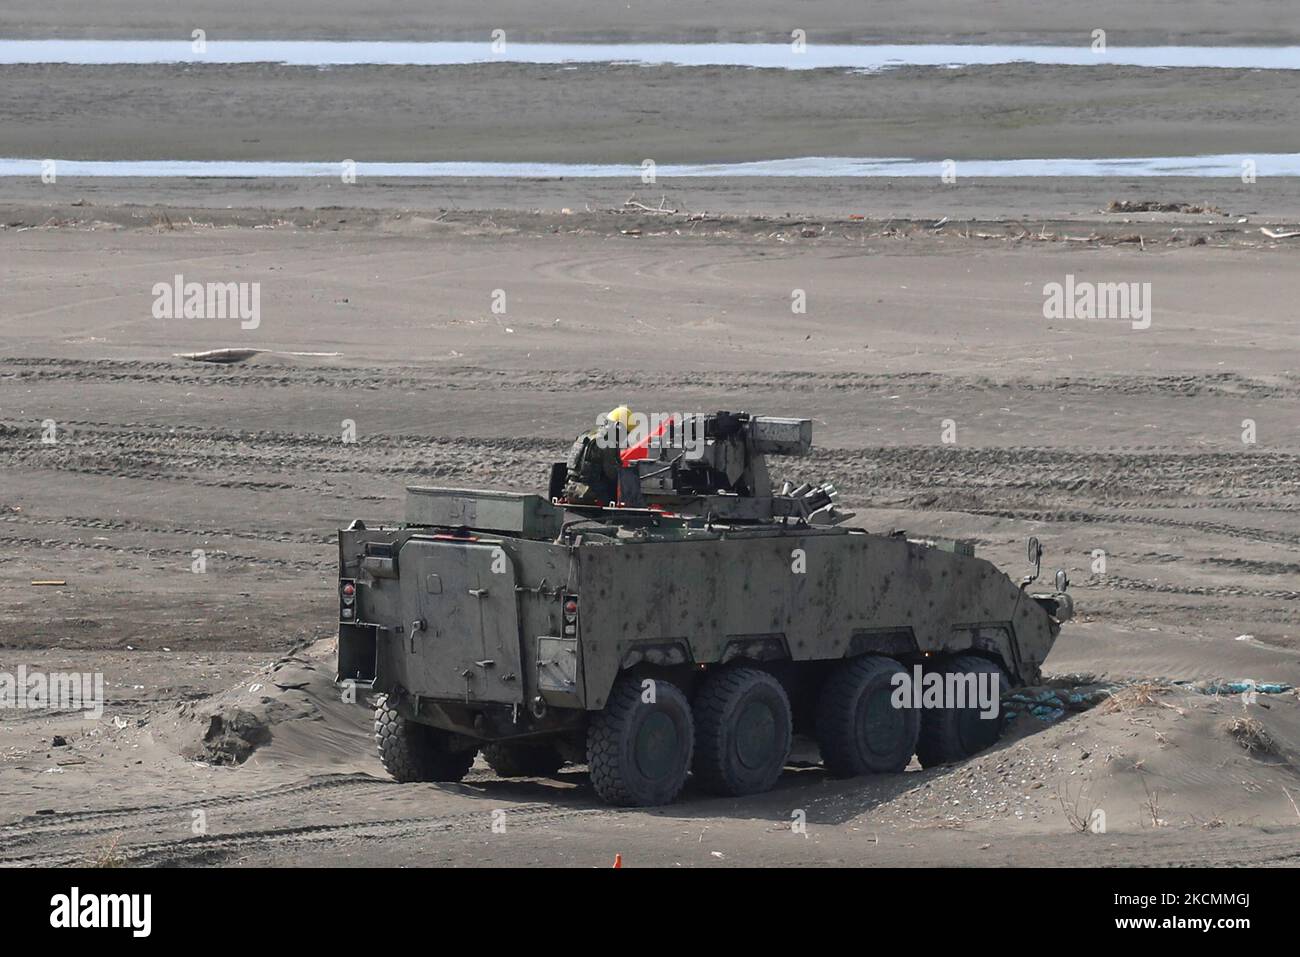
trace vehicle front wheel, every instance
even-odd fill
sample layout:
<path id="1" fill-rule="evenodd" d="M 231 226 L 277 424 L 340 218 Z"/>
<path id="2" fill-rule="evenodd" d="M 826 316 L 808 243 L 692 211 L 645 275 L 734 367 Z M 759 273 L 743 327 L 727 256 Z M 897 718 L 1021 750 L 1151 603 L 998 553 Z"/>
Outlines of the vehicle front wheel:
<path id="1" fill-rule="evenodd" d="M 681 793 L 691 763 L 695 731 L 691 709 L 683 692 L 670 682 L 654 679 L 639 680 L 626 677 L 616 683 L 603 710 L 591 717 L 587 738 L 587 758 L 592 784 L 598 796 L 607 803 L 628 806 L 652 806 L 670 803 Z"/>
<path id="2" fill-rule="evenodd" d="M 958 655 L 934 669 L 946 675 L 954 674 L 968 680 L 967 676 L 975 676 L 976 681 L 994 682 L 992 695 L 997 707 L 991 715 L 974 703 L 962 708 L 950 707 L 923 710 L 917 757 L 924 768 L 960 761 L 992 746 L 1000 736 L 1005 721 L 999 698 L 1010 687 L 1005 674 L 996 663 L 974 655 Z"/>
<path id="3" fill-rule="evenodd" d="M 378 697 L 375 713 L 375 736 L 381 761 L 386 771 L 398 782 L 452 782 L 461 780 L 472 765 L 476 751 L 471 747 L 466 749 L 456 735 L 410 720 L 391 706 L 386 695 Z"/>

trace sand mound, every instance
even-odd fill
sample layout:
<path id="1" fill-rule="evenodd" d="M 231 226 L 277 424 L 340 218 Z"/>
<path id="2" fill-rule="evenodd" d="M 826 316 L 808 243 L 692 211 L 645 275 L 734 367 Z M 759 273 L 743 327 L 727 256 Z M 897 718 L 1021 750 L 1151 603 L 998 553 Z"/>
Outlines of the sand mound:
<path id="1" fill-rule="evenodd" d="M 342 765 L 367 770 L 372 751 L 371 711 L 363 704 L 347 703 L 334 681 L 334 640 L 318 642 L 276 661 L 255 678 L 207 700 L 183 704 L 175 714 L 175 746 L 184 757 L 215 765 L 239 765 L 247 762 L 336 766 Z"/>
<path id="2" fill-rule="evenodd" d="M 1300 812 L 1292 801 L 1300 801 L 1300 698 L 1292 691 L 1248 699 L 1240 694 L 1213 694 L 1188 686 L 1137 682 L 1117 689 L 1096 706 L 1048 724 L 1026 715 L 1015 720 L 998 746 L 962 764 L 920 772 L 914 784 L 874 811 L 927 826 L 961 827 L 1010 818 L 1048 832 L 1063 828 L 1085 831 L 1090 823 L 1112 832 L 1162 827 L 1263 826 L 1300 823 Z"/>

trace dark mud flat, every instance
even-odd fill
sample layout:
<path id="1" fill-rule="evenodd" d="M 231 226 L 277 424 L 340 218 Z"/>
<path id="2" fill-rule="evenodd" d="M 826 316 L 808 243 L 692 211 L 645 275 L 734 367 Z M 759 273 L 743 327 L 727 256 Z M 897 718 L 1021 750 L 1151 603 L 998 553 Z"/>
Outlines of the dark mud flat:
<path id="1" fill-rule="evenodd" d="M 98 222 L 149 227 L 188 222 L 271 226 L 280 223 L 331 230 L 392 220 L 389 230 L 438 232 L 444 222 L 476 224 L 486 231 L 545 228 L 635 238 L 665 230 L 689 236 L 789 235 L 801 241 L 804 225 L 835 239 L 860 237 L 866 227 L 854 218 L 872 219 L 871 232 L 880 233 L 893 219 L 928 226 L 948 217 L 952 230 L 968 229 L 977 244 L 992 235 L 1049 232 L 1056 236 L 1087 237 L 1089 226 L 1062 228 L 1061 223 L 1098 222 L 1100 232 L 1119 237 L 1142 233 L 1144 222 L 1162 223 L 1159 239 L 1203 234 L 1224 243 L 1239 239 L 1270 246 L 1259 227 L 1288 231 L 1300 225 L 1300 178 L 1266 179 L 1251 184 L 1220 178 L 1051 178 L 963 179 L 952 185 L 921 179 L 663 179 L 649 186 L 637 180 L 548 179 L 364 180 L 346 186 L 328 179 L 235 180 L 227 179 L 118 179 L 60 178 L 56 191 L 32 178 L 0 178 L 0 203 L 12 229 L 52 223 Z M 1101 215 L 1115 199 L 1209 207 L 1222 212 L 1169 218 L 1138 214 Z M 654 208 L 663 207 L 698 219 L 682 222 L 624 207 L 629 200 Z M 740 227 L 717 217 L 755 219 Z M 916 233 L 902 222 L 902 236 Z"/>
<path id="2" fill-rule="evenodd" d="M 472 66 L 422 67 L 347 66 L 324 69 L 267 65 L 107 66 L 0 66 L 0 120 L 6 129 L 0 156 L 109 160 L 495 161 L 640 164 L 647 156 L 660 164 L 731 162 L 805 156 L 909 157 L 938 160 L 1300 152 L 1300 106 L 1293 95 L 1296 71 L 1031 66 L 1023 64 L 956 69 L 904 68 L 866 77 L 833 70 L 790 72 L 726 67 L 675 68 L 600 64 L 547 66 L 495 63 Z M 160 117 L 190 115 L 203 116 L 180 140 Z"/>

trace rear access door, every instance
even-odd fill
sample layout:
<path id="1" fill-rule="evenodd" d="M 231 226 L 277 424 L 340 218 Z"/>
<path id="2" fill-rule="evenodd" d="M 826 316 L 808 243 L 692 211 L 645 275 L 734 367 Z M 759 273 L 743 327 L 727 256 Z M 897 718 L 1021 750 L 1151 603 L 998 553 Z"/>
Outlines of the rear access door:
<path id="1" fill-rule="evenodd" d="M 399 683 L 409 692 L 434 699 L 451 699 L 474 703 L 521 703 L 524 695 L 514 565 L 508 553 L 498 545 L 415 538 L 404 542 L 398 556 L 400 599 L 405 624 L 394 670 L 404 673 Z"/>

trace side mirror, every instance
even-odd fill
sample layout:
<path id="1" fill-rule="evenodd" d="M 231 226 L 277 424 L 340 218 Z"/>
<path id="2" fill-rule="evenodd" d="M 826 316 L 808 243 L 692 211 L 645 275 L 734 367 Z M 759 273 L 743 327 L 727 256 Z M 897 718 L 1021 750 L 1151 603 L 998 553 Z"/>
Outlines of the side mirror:
<path id="1" fill-rule="evenodd" d="M 1037 537 L 1029 537 L 1027 545 L 1027 555 L 1032 567 L 1031 573 L 1021 580 L 1021 589 L 1038 579 L 1041 569 L 1042 547 Z"/>
<path id="2" fill-rule="evenodd" d="M 1056 572 L 1055 579 L 1056 589 L 1058 593 L 1063 593 L 1067 591 L 1069 584 L 1068 576 L 1064 569 L 1060 569 Z"/>

